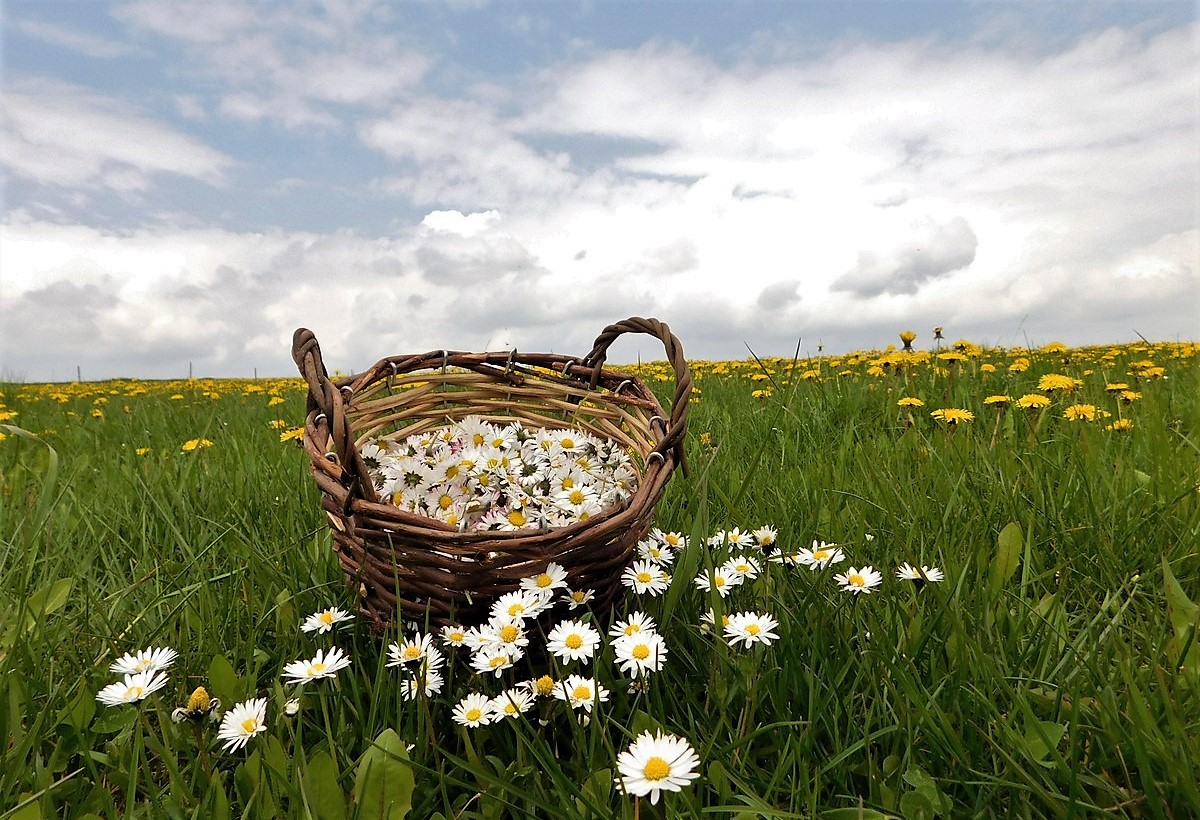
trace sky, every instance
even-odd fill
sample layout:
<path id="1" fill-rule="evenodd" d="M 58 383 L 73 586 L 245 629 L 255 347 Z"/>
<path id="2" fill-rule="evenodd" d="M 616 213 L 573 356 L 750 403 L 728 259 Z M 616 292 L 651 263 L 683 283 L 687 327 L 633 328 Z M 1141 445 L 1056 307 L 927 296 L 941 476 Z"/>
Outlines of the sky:
<path id="1" fill-rule="evenodd" d="M 927 346 L 937 325 L 952 339 L 1005 347 L 1200 338 L 1200 25 L 1193 2 L 868 2 L 400 0 L 252 1 L 226 0 L 8 0 L 1 11 L 4 187 L 0 247 L 0 380 L 280 376 L 296 373 L 289 350 L 297 326 L 315 331 L 330 369 L 358 372 L 384 356 L 440 349 L 586 353 L 605 325 L 634 315 L 668 322 L 690 358 L 727 359 L 883 348 L 908 328 Z M 661 344 L 647 337 L 618 340 L 609 361 L 663 358 Z"/>

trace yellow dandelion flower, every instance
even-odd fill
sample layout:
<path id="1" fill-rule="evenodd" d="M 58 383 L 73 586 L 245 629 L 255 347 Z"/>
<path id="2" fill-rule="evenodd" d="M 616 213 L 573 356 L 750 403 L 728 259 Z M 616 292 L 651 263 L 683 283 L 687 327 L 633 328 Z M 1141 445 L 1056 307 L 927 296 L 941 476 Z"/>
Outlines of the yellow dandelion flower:
<path id="1" fill-rule="evenodd" d="M 1011 397 L 1004 395 L 991 395 L 984 399 L 983 403 L 986 405 L 996 405 L 1002 408 L 1007 404 L 1012 401 Z"/>
<path id="2" fill-rule="evenodd" d="M 1127 390 L 1120 391 L 1119 397 L 1122 402 L 1126 404 L 1130 404 L 1133 402 L 1142 398 L 1142 393 L 1137 391 Z"/>
<path id="3" fill-rule="evenodd" d="M 985 363 L 980 366 L 980 371 L 984 373 L 992 373 L 996 372 L 996 367 L 989 363 Z"/>
<path id="4" fill-rule="evenodd" d="M 150 452 L 152 448 L 146 447 L 140 447 L 135 449 L 135 454 L 139 456 L 143 456 Z"/>
<path id="5" fill-rule="evenodd" d="M 1030 359 L 1023 357 L 1021 357 L 1014 360 L 1008 367 L 1009 372 L 1016 373 L 1023 373 L 1030 367 Z"/>
<path id="6" fill-rule="evenodd" d="M 1078 380 L 1069 376 L 1061 374 L 1045 374 L 1039 380 L 1038 385 L 1038 389 L 1044 392 L 1072 392 L 1083 383 Z"/>
<path id="7" fill-rule="evenodd" d="M 1040 409 L 1046 407 L 1051 403 L 1048 397 L 1037 394 L 1027 394 L 1020 397 L 1016 402 L 1017 406 L 1023 409 Z"/>
<path id="8" fill-rule="evenodd" d="M 970 422 L 974 420 L 974 414 L 967 410 L 958 408 L 942 408 L 930 412 L 932 417 L 953 426 L 957 426 L 958 424 Z"/>
<path id="9" fill-rule="evenodd" d="M 1079 420 L 1093 421 L 1096 419 L 1097 411 L 1096 405 L 1086 404 L 1075 404 L 1067 407 L 1064 411 L 1063 418 L 1073 421 L 1081 421 Z"/>
<path id="10" fill-rule="evenodd" d="M 266 406 L 271 407 L 277 406 L 284 403 L 285 400 L 279 396 L 272 396 L 268 402 Z"/>
<path id="11" fill-rule="evenodd" d="M 288 441 L 301 439 L 304 433 L 304 429 L 301 427 L 297 427 L 285 431 L 280 434 L 280 443 Z"/>
<path id="12" fill-rule="evenodd" d="M 921 407 L 925 406 L 924 400 L 914 397 L 903 397 L 897 401 L 897 405 L 901 407 Z"/>
<path id="13" fill-rule="evenodd" d="M 212 446 L 213 442 L 204 438 L 190 439 L 184 443 L 181 448 L 185 452 L 192 452 L 201 449 L 207 448 Z"/>
<path id="14" fill-rule="evenodd" d="M 1129 419 L 1120 419 L 1110 424 L 1106 425 L 1105 430 L 1111 432 L 1126 432 L 1132 430 L 1135 426 L 1133 421 Z"/>

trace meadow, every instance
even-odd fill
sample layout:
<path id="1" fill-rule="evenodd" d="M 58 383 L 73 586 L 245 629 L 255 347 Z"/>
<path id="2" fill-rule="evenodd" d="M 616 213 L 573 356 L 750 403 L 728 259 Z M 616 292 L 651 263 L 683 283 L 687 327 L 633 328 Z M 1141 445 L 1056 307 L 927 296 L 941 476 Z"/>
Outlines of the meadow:
<path id="1" fill-rule="evenodd" d="M 640 611 L 653 619 L 668 651 L 661 669 L 635 681 L 615 667 L 608 638 L 589 663 L 516 665 L 499 677 L 474 673 L 459 648 L 440 646 L 449 659 L 441 692 L 406 699 L 384 648 L 404 635 L 375 635 L 354 618 L 327 632 L 302 632 L 304 619 L 331 606 L 354 612 L 295 430 L 305 414 L 305 387 L 298 379 L 0 385 L 0 818 L 58 817 L 571 818 L 1200 817 L 1200 386 L 1200 347 L 1193 343 L 1139 343 L 1087 348 L 990 349 L 946 340 L 931 349 L 863 351 L 846 356 L 691 363 L 695 384 L 688 436 L 690 476 L 675 474 L 657 511 L 654 526 L 688 541 L 663 569 L 673 577 L 665 595 L 627 594 L 616 617 Z M 453 720 L 453 708 L 467 692 L 496 693 L 543 673 L 591 675 L 610 695 L 588 712 L 542 697 L 525 713 L 474 727 Z M 646 730 L 686 739 L 697 755 L 696 777 L 654 802 L 617 789 L 619 756 Z M 165 685 L 136 702 L 107 706 L 96 696 L 120 678 L 108 668 L 123 655 L 155 646 L 177 651 Z M 735 645 L 700 617 L 715 606 L 717 615 L 761 612 L 778 621 L 774 640 Z M 265 719 L 238 749 L 218 741 L 218 715 L 253 698 L 265 698 Z M 297 686 L 284 677 L 285 666 L 334 645 L 351 659 L 336 675 Z M 692 581 L 738 551 L 760 569 L 722 597 Z M 775 559 L 729 538 L 766 527 L 777 530 Z M 877 587 L 851 593 L 835 576 L 870 565 L 882 575 Z M 647 363 L 637 370 L 667 401 L 673 382 L 665 363 Z M 810 567 L 795 557 L 824 544 L 840 550 L 845 560 Z M 896 577 L 905 563 L 941 570 L 942 580 Z M 188 700 L 198 686 L 221 703 L 206 719 L 203 698 Z"/>

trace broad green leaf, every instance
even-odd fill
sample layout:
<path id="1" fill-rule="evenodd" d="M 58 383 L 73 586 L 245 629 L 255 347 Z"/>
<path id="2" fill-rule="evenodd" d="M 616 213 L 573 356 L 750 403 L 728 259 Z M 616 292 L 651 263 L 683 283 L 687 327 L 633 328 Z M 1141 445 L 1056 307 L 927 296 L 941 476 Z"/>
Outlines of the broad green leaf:
<path id="1" fill-rule="evenodd" d="M 71 578 L 63 578 L 42 587 L 31 595 L 27 601 L 28 613 L 36 619 L 55 612 L 62 608 L 68 599 L 75 580 Z"/>
<path id="2" fill-rule="evenodd" d="M 308 759 L 303 775 L 304 792 L 309 805 L 315 814 L 317 820 L 343 820 L 346 816 L 346 802 L 342 787 L 338 784 L 336 766 L 327 751 L 321 750 Z"/>
<path id="3" fill-rule="evenodd" d="M 390 727 L 380 734 L 364 754 L 358 765 L 352 796 L 357 808 L 356 817 L 366 820 L 401 820 L 406 817 L 411 807 L 411 800 L 415 785 L 413 772 L 404 742 Z"/>
<path id="4" fill-rule="evenodd" d="M 1018 567 L 1023 544 L 1023 540 L 1020 525 L 1015 522 L 1011 522 L 1002 529 L 998 537 L 997 549 L 990 566 L 988 582 L 988 592 L 990 597 L 994 598 L 998 596 L 1004 584 L 1008 582 Z"/>
<path id="5" fill-rule="evenodd" d="M 240 699 L 241 689 L 237 676 L 231 663 L 222 655 L 215 655 L 209 665 L 208 676 L 212 694 L 222 700 L 224 704 L 232 705 Z"/>
<path id="6" fill-rule="evenodd" d="M 1174 632 L 1177 637 L 1183 637 L 1188 630 L 1196 626 L 1198 613 L 1200 606 L 1190 600 L 1173 574 L 1166 556 L 1163 556 L 1161 561 L 1164 578 L 1164 585 L 1167 601 L 1168 615 Z"/>
<path id="7" fill-rule="evenodd" d="M 1058 743 L 1067 730 L 1067 725 L 1046 721 L 1033 721 L 1028 727 L 1023 739 L 1025 749 L 1031 760 L 1043 766 L 1053 766 L 1054 764 L 1046 759 L 1050 752 Z"/>

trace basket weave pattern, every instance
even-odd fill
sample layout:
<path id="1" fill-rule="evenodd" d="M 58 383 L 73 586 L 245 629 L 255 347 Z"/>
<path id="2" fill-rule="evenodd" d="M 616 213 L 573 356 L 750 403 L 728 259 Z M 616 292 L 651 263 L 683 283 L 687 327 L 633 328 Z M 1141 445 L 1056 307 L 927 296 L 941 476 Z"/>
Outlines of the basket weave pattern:
<path id="1" fill-rule="evenodd" d="M 686 470 L 684 442 L 691 377 L 679 340 L 659 320 L 636 317 L 606 327 L 582 361 L 557 354 L 440 351 L 383 358 L 361 375 L 331 381 L 313 332 L 300 328 L 293 337 L 293 357 L 309 388 L 303 444 L 332 529 L 333 540 L 347 583 L 358 591 L 360 612 L 378 629 L 390 628 L 399 620 L 432 625 L 481 622 L 496 597 L 519 588 L 520 579 L 540 573 L 551 560 L 565 567 L 572 589 L 594 589 L 593 612 L 606 613 L 621 588 L 620 577 L 650 525 L 653 510 L 676 466 Z M 575 427 L 628 448 L 639 483 L 626 503 L 561 529 L 469 532 L 404 510 L 378 498 L 360 448 L 366 440 L 381 436 L 400 438 L 440 427 L 473 415 L 504 425 L 518 419 L 526 428 Z M 661 339 L 675 376 L 675 391 L 669 416 L 641 378 L 604 368 L 608 347 L 623 333 L 646 333 Z"/>

